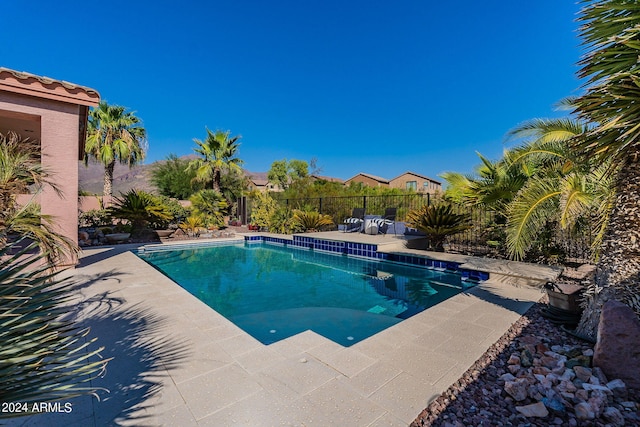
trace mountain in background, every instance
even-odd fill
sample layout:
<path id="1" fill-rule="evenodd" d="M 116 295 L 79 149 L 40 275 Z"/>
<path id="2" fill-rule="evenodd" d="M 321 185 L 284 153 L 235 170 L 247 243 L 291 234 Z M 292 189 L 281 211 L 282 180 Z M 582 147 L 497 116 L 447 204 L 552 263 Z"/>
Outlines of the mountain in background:
<path id="1" fill-rule="evenodd" d="M 125 193 L 133 188 L 151 192 L 157 192 L 157 190 L 151 182 L 151 171 L 154 163 L 146 165 L 137 165 L 131 168 L 127 165 L 116 163 L 114 170 L 113 191 L 114 196 L 118 196 L 122 193 Z M 91 194 L 102 194 L 104 185 L 104 165 L 99 163 L 91 162 L 86 167 L 81 160 L 78 164 L 79 182 L 79 190 Z"/>
<path id="2" fill-rule="evenodd" d="M 151 171 L 156 164 L 165 162 L 164 159 L 150 164 L 137 165 L 131 168 L 127 165 L 116 163 L 114 170 L 113 191 L 114 196 L 118 196 L 134 188 L 158 194 L 157 188 L 151 183 L 152 175 Z M 101 195 L 103 193 L 104 179 L 104 165 L 94 162 L 90 162 L 86 168 L 84 164 L 81 160 L 78 164 L 79 180 L 79 188 L 82 192 Z M 267 172 L 250 172 L 245 170 L 244 172 L 249 176 L 266 181 Z M 191 160 L 196 157 L 195 154 L 181 157 Z"/>

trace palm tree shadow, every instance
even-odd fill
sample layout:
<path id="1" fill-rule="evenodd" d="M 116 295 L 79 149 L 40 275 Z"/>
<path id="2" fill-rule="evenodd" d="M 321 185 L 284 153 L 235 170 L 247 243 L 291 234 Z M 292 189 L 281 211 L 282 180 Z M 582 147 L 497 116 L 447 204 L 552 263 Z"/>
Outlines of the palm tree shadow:
<path id="1" fill-rule="evenodd" d="M 155 400 L 171 382 L 169 372 L 174 369 L 192 353 L 187 341 L 167 333 L 169 325 L 167 319 L 156 313 L 154 309 L 142 303 L 127 307 L 123 299 L 113 297 L 109 291 L 87 299 L 77 304 L 73 315 L 83 327 L 91 328 L 90 336 L 99 338 L 95 344 L 104 347 L 100 357 L 110 360 L 103 375 L 91 381 L 91 386 L 102 388 L 90 402 L 91 408 L 84 407 L 79 412 L 91 415 L 97 425 L 135 425 L 140 426 L 156 424 L 149 414 Z M 90 405 L 86 399 L 83 404 Z"/>
<path id="2" fill-rule="evenodd" d="M 84 321 L 90 327 L 93 335 L 99 337 L 99 344 L 105 348 L 101 355 L 106 358 L 112 358 L 103 377 L 95 379 L 91 385 L 108 389 L 109 393 L 102 396 L 101 401 L 93 401 L 96 425 L 118 425 L 125 421 L 129 424 L 133 421 L 137 425 L 144 425 L 148 418 L 147 411 L 153 404 L 153 397 L 162 391 L 166 384 L 170 383 L 169 372 L 174 369 L 192 353 L 186 341 L 167 334 L 167 320 L 142 304 L 124 308 L 115 306 L 107 295 L 108 302 L 99 303 Z"/>

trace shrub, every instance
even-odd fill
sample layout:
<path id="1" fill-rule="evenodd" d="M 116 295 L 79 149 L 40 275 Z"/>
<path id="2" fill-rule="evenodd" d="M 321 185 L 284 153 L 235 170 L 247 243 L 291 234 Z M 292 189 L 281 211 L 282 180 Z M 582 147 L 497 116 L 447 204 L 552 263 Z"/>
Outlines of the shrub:
<path id="1" fill-rule="evenodd" d="M 292 210 L 286 207 L 277 207 L 272 213 L 268 221 L 268 225 L 269 231 L 276 233 L 283 234 L 291 234 L 297 231 L 301 231 L 301 227 L 294 221 L 293 214 Z"/>
<path id="2" fill-rule="evenodd" d="M 293 210 L 293 222 L 304 231 L 320 231 L 334 225 L 334 223 L 330 215 L 321 214 L 316 211 L 311 211 Z"/>
<path id="3" fill-rule="evenodd" d="M 275 200 L 267 193 L 260 193 L 253 194 L 252 200 L 254 204 L 251 215 L 251 223 L 261 228 L 265 228 L 269 227 L 270 219 L 275 212 L 277 204 Z"/>
<path id="4" fill-rule="evenodd" d="M 205 230 L 206 223 L 204 219 L 201 215 L 192 215 L 188 217 L 183 221 L 179 224 L 179 228 L 183 230 L 190 236 L 197 236 L 200 232 Z"/>
<path id="5" fill-rule="evenodd" d="M 204 184 L 195 181 L 196 174 L 196 170 L 188 170 L 189 160 L 179 158 L 174 154 L 170 154 L 164 162 L 157 162 L 151 171 L 152 177 L 151 181 L 159 190 L 162 195 L 180 199 L 187 199 L 196 192 L 202 189 Z"/>
<path id="6" fill-rule="evenodd" d="M 161 195 L 162 196 L 155 196 L 159 203 L 163 204 L 171 216 L 171 219 L 167 221 L 157 222 L 152 224 L 154 229 L 164 229 L 168 228 L 170 224 L 177 225 L 190 215 L 190 210 L 181 205 L 177 199 L 176 199 Z"/>
<path id="7" fill-rule="evenodd" d="M 111 218 L 108 210 L 104 209 L 95 209 L 84 212 L 79 215 L 79 225 L 82 227 L 98 227 L 111 224 Z"/>
<path id="8" fill-rule="evenodd" d="M 129 221 L 132 227 L 132 234 L 140 231 L 150 224 L 170 220 L 172 217 L 165 206 L 155 196 L 143 191 L 133 189 L 115 199 L 114 205 L 108 209 L 111 217 Z"/>
<path id="9" fill-rule="evenodd" d="M 451 204 L 442 203 L 437 205 L 427 206 L 410 211 L 407 215 L 407 224 L 411 227 L 415 228 L 425 233 L 429 239 L 430 244 L 433 249 L 437 251 L 444 251 L 444 242 L 447 236 L 459 233 L 470 228 L 470 215 L 465 213 L 461 214 L 454 213 Z"/>
<path id="10" fill-rule="evenodd" d="M 214 190 L 208 189 L 206 190 L 202 190 L 191 196 L 190 200 L 195 214 L 201 216 L 204 222 L 206 227 L 221 227 L 224 223 L 224 216 L 228 210 L 228 204 L 222 195 Z"/>

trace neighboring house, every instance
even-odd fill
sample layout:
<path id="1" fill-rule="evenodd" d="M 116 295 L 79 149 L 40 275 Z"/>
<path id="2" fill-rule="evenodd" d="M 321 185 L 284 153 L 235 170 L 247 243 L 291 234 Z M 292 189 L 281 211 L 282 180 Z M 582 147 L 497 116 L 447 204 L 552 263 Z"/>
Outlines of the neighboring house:
<path id="1" fill-rule="evenodd" d="M 5 133 L 13 131 L 22 137 L 40 141 L 42 166 L 51 172 L 52 179 L 63 193 L 58 195 L 51 187 L 45 187 L 39 198 L 42 213 L 53 216 L 59 232 L 77 243 L 78 227 L 78 160 L 83 159 L 86 126 L 89 107 L 98 105 L 100 98 L 99 93 L 93 89 L 67 82 L 0 67 L 0 132 Z"/>
<path id="2" fill-rule="evenodd" d="M 389 180 L 373 175 L 361 172 L 345 181 L 344 184 L 348 186 L 352 183 L 361 183 L 368 186 L 373 187 L 389 187 Z"/>
<path id="3" fill-rule="evenodd" d="M 324 176 L 313 174 L 309 176 L 315 181 L 320 181 L 335 182 L 343 184 L 345 183 L 345 181 L 339 178 Z"/>
<path id="4" fill-rule="evenodd" d="M 433 194 L 438 193 L 442 191 L 442 183 L 426 176 L 408 171 L 390 180 L 390 188 L 396 188 L 417 191 L 417 192 Z"/>
<path id="5" fill-rule="evenodd" d="M 278 185 L 275 185 L 269 182 L 267 178 L 267 172 L 251 172 L 244 170 L 244 174 L 249 180 L 249 190 L 256 190 L 261 192 L 272 191 L 282 191 Z"/>

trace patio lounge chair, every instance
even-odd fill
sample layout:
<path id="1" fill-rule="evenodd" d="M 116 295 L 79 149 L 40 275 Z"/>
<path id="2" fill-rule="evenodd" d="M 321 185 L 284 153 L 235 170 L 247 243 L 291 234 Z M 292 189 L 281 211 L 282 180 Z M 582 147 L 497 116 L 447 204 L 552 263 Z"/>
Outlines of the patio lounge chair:
<path id="1" fill-rule="evenodd" d="M 396 222 L 397 208 L 387 208 L 383 217 L 375 220 L 377 224 L 380 231 L 384 231 L 385 236 L 386 235 L 389 227 L 393 225 L 394 235 L 396 234 Z"/>
<path id="2" fill-rule="evenodd" d="M 344 220 L 344 226 L 345 224 L 344 231 L 347 232 L 357 232 L 361 231 L 364 221 L 364 208 L 354 208 L 352 212 L 352 216 Z"/>

